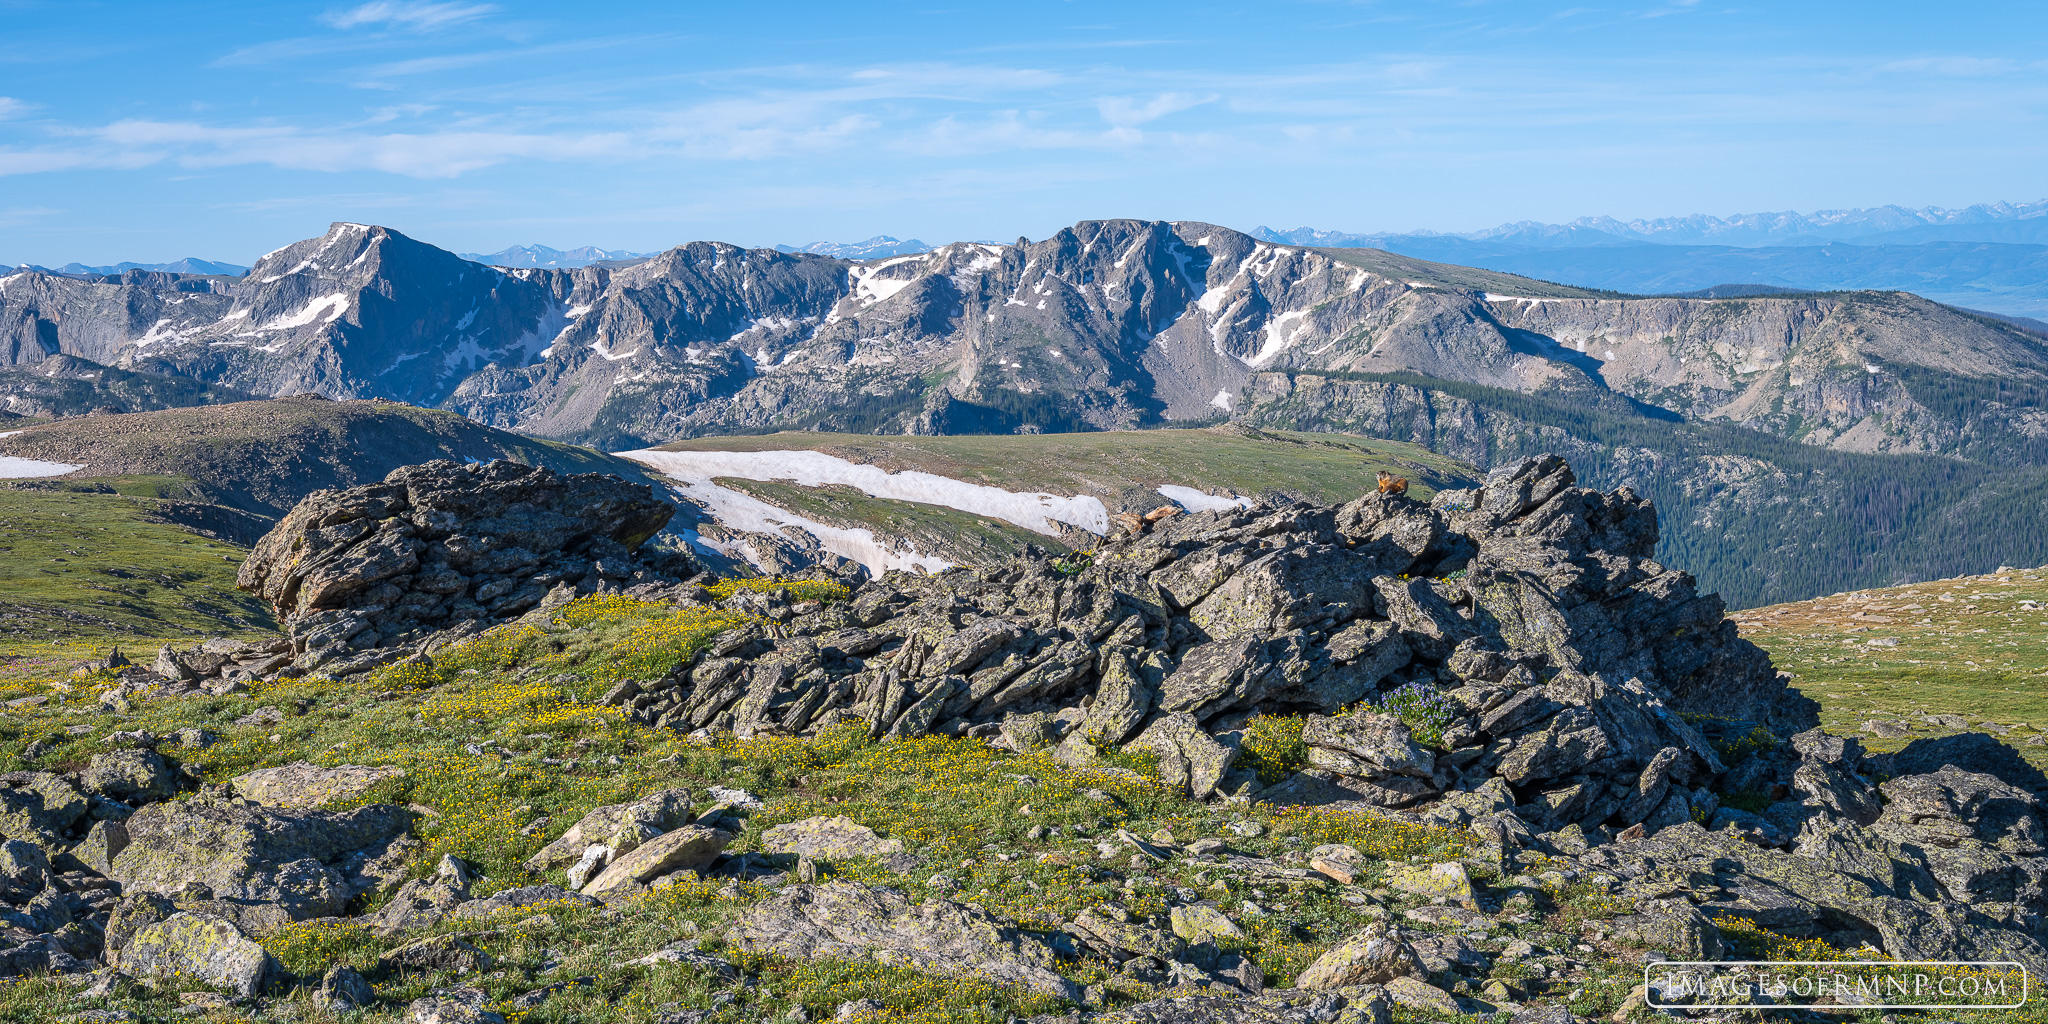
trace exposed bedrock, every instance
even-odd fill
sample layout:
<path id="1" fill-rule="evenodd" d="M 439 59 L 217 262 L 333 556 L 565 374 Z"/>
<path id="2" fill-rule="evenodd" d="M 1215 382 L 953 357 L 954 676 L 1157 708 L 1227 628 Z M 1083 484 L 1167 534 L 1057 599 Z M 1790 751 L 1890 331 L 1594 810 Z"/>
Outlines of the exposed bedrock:
<path id="1" fill-rule="evenodd" d="M 600 473 L 566 475 L 509 461 L 464 465 L 445 460 L 398 468 L 378 484 L 315 492 L 303 500 L 258 543 L 239 573 L 238 586 L 271 602 L 291 642 L 294 669 L 340 675 L 392 661 L 442 634 L 478 631 L 541 606 L 596 592 L 667 586 L 695 574 L 695 564 L 680 552 L 644 550 L 642 544 L 666 525 L 675 508 L 647 487 Z"/>
<path id="2" fill-rule="evenodd" d="M 1305 714 L 1313 768 L 1273 795 L 1406 807 L 1501 779 L 1531 827 L 1629 825 L 1689 810 L 1690 793 L 1727 772 L 1712 742 L 1724 732 L 1762 726 L 1785 735 L 1816 725 L 1814 704 L 1788 688 L 1761 650 L 1738 637 L 1717 597 L 1697 593 L 1691 576 L 1653 561 L 1658 522 L 1650 503 L 1625 489 L 1605 494 L 1578 487 L 1563 460 L 1544 456 L 1492 474 L 1481 489 L 1443 492 L 1428 504 L 1376 493 L 1340 506 L 1293 505 L 1186 514 L 1108 540 L 1088 559 L 1021 558 L 996 567 L 923 576 L 892 572 L 836 606 L 796 608 L 753 593 L 740 599 L 767 615 L 662 678 L 625 682 L 610 697 L 652 724 L 795 735 L 857 717 L 880 738 L 942 733 L 1005 737 L 1010 746 L 1059 743 L 1069 759 L 1103 746 L 1136 745 L 1160 752 L 1163 772 L 1198 795 L 1248 796 L 1257 783 L 1233 764 L 1246 723 L 1257 714 Z M 1392 697 L 1425 701 L 1428 716 L 1374 713 Z"/>

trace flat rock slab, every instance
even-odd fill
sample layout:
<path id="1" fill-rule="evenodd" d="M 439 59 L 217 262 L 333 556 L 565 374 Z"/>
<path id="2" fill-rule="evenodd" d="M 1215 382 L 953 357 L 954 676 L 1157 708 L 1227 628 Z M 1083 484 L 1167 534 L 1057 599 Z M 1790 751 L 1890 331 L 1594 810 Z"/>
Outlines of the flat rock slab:
<path id="1" fill-rule="evenodd" d="M 777 826 L 768 830 L 762 837 L 763 849 L 771 853 L 793 854 L 831 861 L 868 857 L 880 857 L 904 852 L 901 840 L 880 837 L 877 833 L 845 816 L 821 816 Z"/>
<path id="2" fill-rule="evenodd" d="M 822 885 L 792 884 L 749 911 L 728 930 L 724 938 L 739 951 L 777 954 L 799 959 L 821 958 L 867 959 L 1018 985 L 1049 995 L 1079 1003 L 1080 988 L 1056 972 L 1053 948 L 1037 938 L 999 923 L 978 908 L 937 898 L 915 906 L 900 892 L 848 883 Z"/>
<path id="3" fill-rule="evenodd" d="M 404 775 L 404 770 L 394 766 L 361 766 L 357 765 L 319 766 L 304 761 L 252 771 L 229 780 L 238 796 L 264 806 L 293 809 L 317 808 L 332 802 L 358 798 L 382 781 Z"/>

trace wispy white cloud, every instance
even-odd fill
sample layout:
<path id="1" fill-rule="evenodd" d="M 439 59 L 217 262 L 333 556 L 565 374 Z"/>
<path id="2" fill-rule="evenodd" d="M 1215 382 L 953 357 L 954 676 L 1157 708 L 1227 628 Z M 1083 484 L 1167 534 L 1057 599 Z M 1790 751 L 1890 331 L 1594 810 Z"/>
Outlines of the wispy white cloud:
<path id="1" fill-rule="evenodd" d="M 1891 61 L 1880 65 L 1877 70 L 1888 73 L 1927 74 L 1947 77 L 1970 78 L 2004 76 L 2020 69 L 2018 62 L 2007 59 L 1947 56 L 1943 57 L 1925 57 Z"/>
<path id="2" fill-rule="evenodd" d="M 0 209 L 0 227 L 19 226 L 64 213 L 68 211 L 44 206 L 25 206 Z"/>
<path id="3" fill-rule="evenodd" d="M 38 105 L 6 96 L 0 96 L 0 121 L 10 120 L 23 116 Z"/>
<path id="4" fill-rule="evenodd" d="M 1097 100 L 1097 106 L 1103 120 L 1116 129 L 1130 129 L 1152 122 L 1162 117 L 1214 101 L 1216 96 L 1199 97 L 1189 93 L 1165 92 L 1146 99 L 1135 97 L 1102 97 Z"/>
<path id="5" fill-rule="evenodd" d="M 425 0 L 373 0 L 355 7 L 322 15 L 320 20 L 336 28 L 346 29 L 377 25 L 418 30 L 431 30 L 474 20 L 498 10 L 495 5 Z"/>

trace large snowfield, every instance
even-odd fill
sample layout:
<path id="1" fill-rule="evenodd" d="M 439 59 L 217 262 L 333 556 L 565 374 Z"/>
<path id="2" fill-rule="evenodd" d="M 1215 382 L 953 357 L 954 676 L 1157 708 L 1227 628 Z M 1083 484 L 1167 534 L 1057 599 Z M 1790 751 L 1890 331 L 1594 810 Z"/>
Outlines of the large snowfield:
<path id="1" fill-rule="evenodd" d="M 639 450 L 614 453 L 652 467 L 672 478 L 693 483 L 723 477 L 760 481 L 789 480 L 803 486 L 848 485 L 874 497 L 943 506 L 1003 521 L 1049 536 L 1060 536 L 1059 522 L 1102 535 L 1109 531 L 1109 513 L 1101 501 L 1093 496 L 1067 497 L 1040 492 L 1015 492 L 916 471 L 890 473 L 877 466 L 857 464 L 822 453 L 807 451 L 740 452 Z"/>
<path id="2" fill-rule="evenodd" d="M 1108 509 L 1094 496 L 1063 496 L 1042 492 L 1016 492 L 917 471 L 892 472 L 813 451 L 734 452 L 637 450 L 614 453 L 642 463 L 681 483 L 676 494 L 704 506 L 721 525 L 737 531 L 789 535 L 785 527 L 810 533 L 825 550 L 860 563 L 877 575 L 890 569 L 936 571 L 952 566 L 949 561 L 880 539 L 867 529 L 835 527 L 816 522 L 715 483 L 716 478 L 793 482 L 802 486 L 846 485 L 873 497 L 941 506 L 1005 522 L 1048 536 L 1060 537 L 1060 523 L 1105 536 L 1110 528 Z M 1155 492 L 1195 513 L 1252 506 L 1251 498 L 1215 496 L 1188 486 L 1168 484 L 1157 487 Z M 727 545 L 694 535 L 691 542 L 760 565 L 763 561 L 741 543 Z"/>

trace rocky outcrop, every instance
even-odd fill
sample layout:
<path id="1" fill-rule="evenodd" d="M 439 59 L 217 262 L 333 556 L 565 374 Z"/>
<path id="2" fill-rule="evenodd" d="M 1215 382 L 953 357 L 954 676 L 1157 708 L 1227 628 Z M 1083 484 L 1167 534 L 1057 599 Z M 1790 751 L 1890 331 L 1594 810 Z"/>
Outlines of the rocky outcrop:
<path id="1" fill-rule="evenodd" d="M 177 896 L 258 934 L 294 921 L 340 914 L 357 895 L 398 885 L 413 842 L 407 836 L 411 812 L 393 805 L 372 805 L 341 813 L 256 807 L 218 794 L 203 794 L 187 800 L 149 805 L 121 822 L 107 822 L 109 861 L 105 875 L 121 884 L 124 892 L 151 892 Z"/>
<path id="2" fill-rule="evenodd" d="M 641 544 L 666 524 L 674 508 L 646 487 L 602 474 L 567 474 L 505 461 L 466 466 L 437 461 L 397 469 L 381 483 L 312 494 L 292 510 L 256 547 L 240 570 L 238 585 L 270 602 L 291 641 L 293 671 L 347 674 L 399 659 L 440 636 L 473 632 L 541 606 L 586 594 L 638 585 L 669 585 L 696 572 L 686 555 L 641 556 Z"/>
<path id="3" fill-rule="evenodd" d="M 1118 743 L 1158 753 L 1162 779 L 1196 796 L 1252 797 L 1258 783 L 1234 766 L 1243 724 L 1256 714 L 1305 713 L 1314 770 L 1272 796 L 1290 802 L 1344 800 L 1397 809 L 1453 798 L 1485 809 L 1454 824 L 1514 808 L 1506 833 L 1689 820 L 1696 795 L 1727 771 L 1698 720 L 1791 732 L 1814 725 L 1814 712 L 1685 574 L 1654 561 L 1658 524 L 1649 503 L 1624 489 L 1605 494 L 1577 487 L 1564 461 L 1546 456 L 1494 473 L 1479 490 L 1441 492 L 1430 504 L 1374 493 L 1342 506 L 1267 506 L 1175 516 L 1105 543 L 1087 563 L 1021 558 L 993 569 L 920 578 L 897 573 L 863 586 L 850 602 L 814 611 L 748 605 L 778 625 L 737 630 L 667 677 L 623 683 L 611 696 L 645 721 L 678 728 L 797 734 L 858 718 L 879 738 L 939 733 L 999 737 L 1009 746 L 1061 744 L 1063 757 Z"/>

